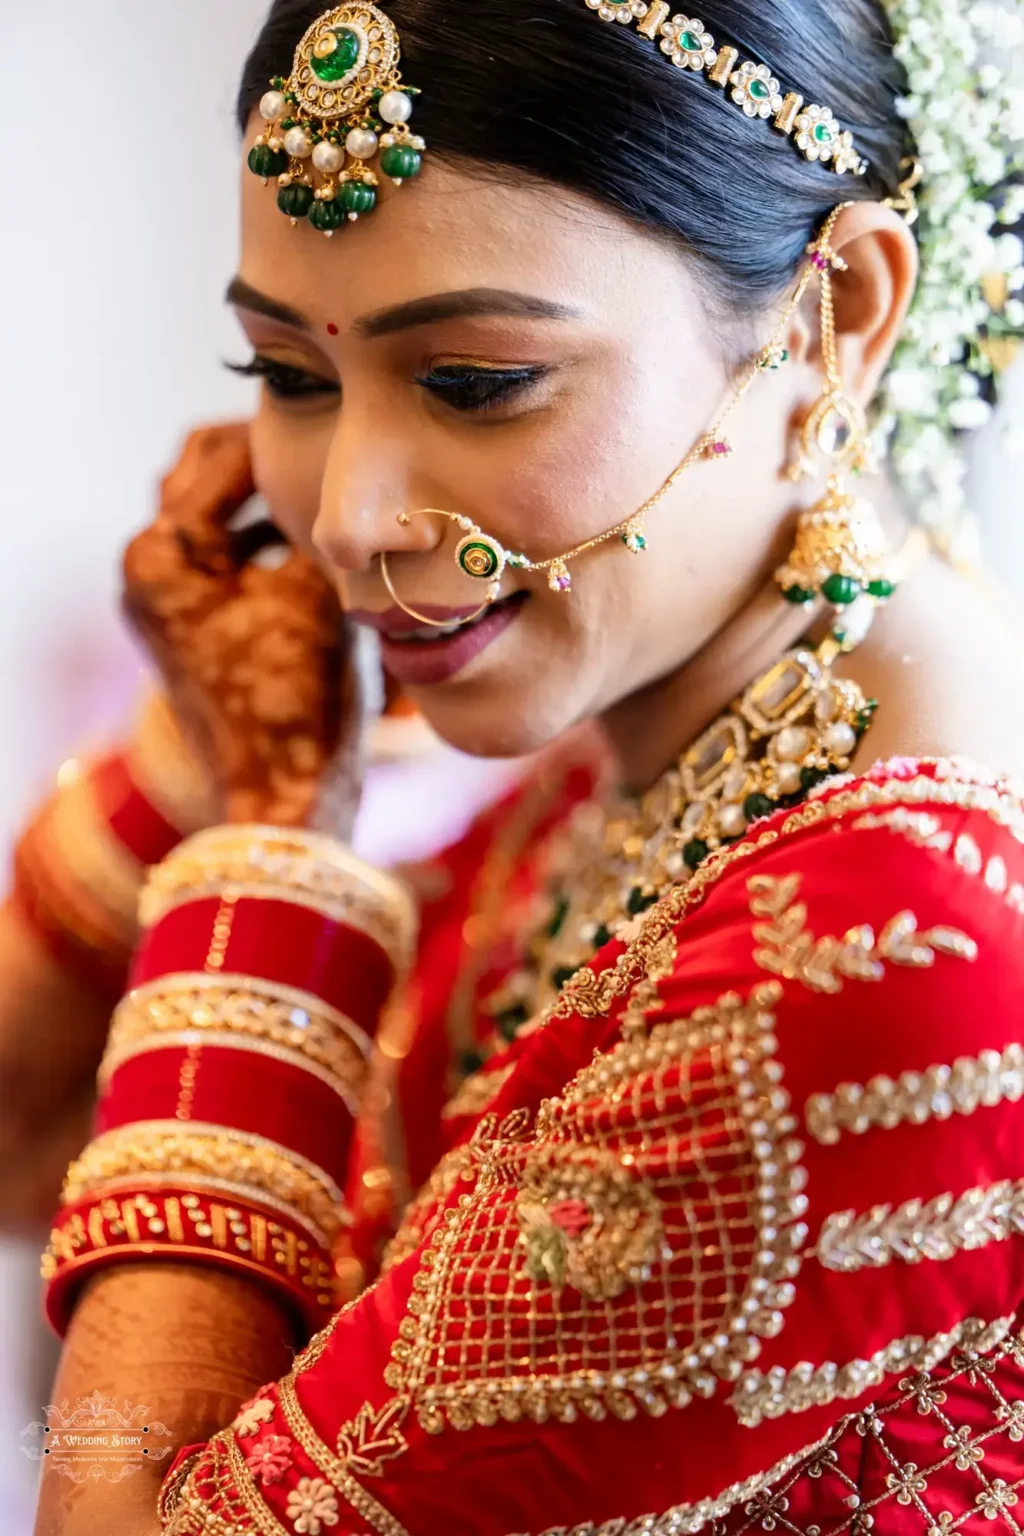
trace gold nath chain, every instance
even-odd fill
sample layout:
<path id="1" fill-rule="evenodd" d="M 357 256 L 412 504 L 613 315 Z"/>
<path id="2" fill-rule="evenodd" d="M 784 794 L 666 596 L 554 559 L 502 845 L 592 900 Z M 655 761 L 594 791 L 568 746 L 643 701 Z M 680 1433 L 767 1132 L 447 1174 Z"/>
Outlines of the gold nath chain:
<path id="1" fill-rule="evenodd" d="M 733 451 L 723 435 L 724 425 L 762 372 L 776 365 L 784 354 L 782 342 L 792 318 L 814 278 L 827 276 L 831 269 L 845 270 L 845 264 L 831 249 L 830 241 L 838 216 L 848 204 L 843 203 L 830 213 L 818 237 L 806 248 L 809 259 L 768 343 L 746 366 L 735 389 L 713 424 L 653 495 L 640 508 L 608 530 L 581 543 L 561 555 L 534 562 L 522 553 L 508 553 L 508 565 L 520 569 L 551 572 L 551 586 L 556 590 L 568 590 L 571 580 L 565 567 L 569 561 L 614 538 L 622 536 L 637 553 L 647 547 L 641 528 L 644 519 L 663 499 L 690 467 L 701 461 L 726 457 Z M 822 298 L 822 345 L 827 377 L 835 389 L 839 387 L 831 283 L 824 280 Z"/>

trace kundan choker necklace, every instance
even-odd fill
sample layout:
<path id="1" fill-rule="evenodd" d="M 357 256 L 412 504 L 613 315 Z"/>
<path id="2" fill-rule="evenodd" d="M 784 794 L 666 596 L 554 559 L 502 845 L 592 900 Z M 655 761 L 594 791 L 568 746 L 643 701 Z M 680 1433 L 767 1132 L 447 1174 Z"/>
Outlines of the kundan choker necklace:
<path id="1" fill-rule="evenodd" d="M 742 837 L 753 823 L 798 804 L 826 778 L 846 771 L 877 706 L 854 682 L 834 676 L 833 665 L 844 646 L 831 634 L 818 645 L 797 645 L 758 677 L 641 797 L 619 795 L 606 807 L 593 800 L 580 807 L 553 853 L 551 878 L 524 965 L 489 1003 L 501 1034 L 507 1038 L 553 1000 L 566 981 L 613 937 L 629 939 L 631 926 L 670 886 L 687 882 L 713 851 Z"/>

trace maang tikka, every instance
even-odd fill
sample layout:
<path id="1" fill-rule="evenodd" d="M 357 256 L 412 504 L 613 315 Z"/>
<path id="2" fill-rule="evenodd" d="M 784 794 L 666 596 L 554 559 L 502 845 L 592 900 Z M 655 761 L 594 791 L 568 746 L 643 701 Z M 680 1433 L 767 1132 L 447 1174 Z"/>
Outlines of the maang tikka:
<path id="1" fill-rule="evenodd" d="M 372 3 L 347 3 L 326 12 L 307 29 L 296 50 L 289 78 L 276 77 L 259 104 L 266 125 L 247 157 L 250 170 L 266 182 L 277 178 L 279 208 L 296 224 L 303 217 L 329 238 L 347 219 L 354 221 L 375 207 L 379 177 L 369 162 L 379 155 L 379 170 L 398 185 L 419 175 L 426 143 L 408 129 L 417 90 L 401 82 L 399 34 L 389 17 Z"/>

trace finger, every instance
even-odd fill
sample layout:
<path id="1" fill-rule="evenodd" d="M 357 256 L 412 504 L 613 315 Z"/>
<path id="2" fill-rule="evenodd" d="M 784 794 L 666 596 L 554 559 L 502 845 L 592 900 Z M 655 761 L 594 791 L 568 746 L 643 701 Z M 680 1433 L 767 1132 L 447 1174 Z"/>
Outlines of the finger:
<path id="1" fill-rule="evenodd" d="M 254 493 L 248 423 L 235 423 L 199 429 L 188 438 L 178 462 L 161 483 L 160 514 L 197 533 L 223 527 L 231 517 Z"/>

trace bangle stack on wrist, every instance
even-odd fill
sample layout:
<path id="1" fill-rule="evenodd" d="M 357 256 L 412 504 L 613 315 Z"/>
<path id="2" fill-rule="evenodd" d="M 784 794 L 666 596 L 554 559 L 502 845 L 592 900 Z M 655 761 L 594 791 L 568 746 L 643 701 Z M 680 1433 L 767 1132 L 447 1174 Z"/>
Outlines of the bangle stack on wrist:
<path id="1" fill-rule="evenodd" d="M 357 860 L 332 839 L 309 833 L 229 825 L 193 837 L 153 872 L 140 907 L 145 934 L 134 964 L 131 988 L 117 1010 L 100 1077 L 101 1096 L 94 1139 L 70 1169 L 45 1261 L 49 1317 L 59 1331 L 66 1325 L 78 1281 L 98 1266 L 118 1260 L 179 1257 L 260 1277 L 286 1297 L 308 1327 L 320 1327 L 335 1306 L 331 1249 L 345 1219 L 341 1193 L 369 1050 L 383 1005 L 411 958 L 416 914 L 403 887 Z"/>
<path id="2" fill-rule="evenodd" d="M 139 896 L 148 868 L 164 859 L 185 836 L 211 820 L 207 791 L 167 703 L 157 694 L 146 704 L 135 739 L 128 748 L 88 762 L 71 761 L 60 771 L 57 788 L 24 831 L 15 852 L 13 896 L 18 909 L 61 968 L 101 994 L 115 997 L 122 989 L 138 934 L 137 911 Z"/>

